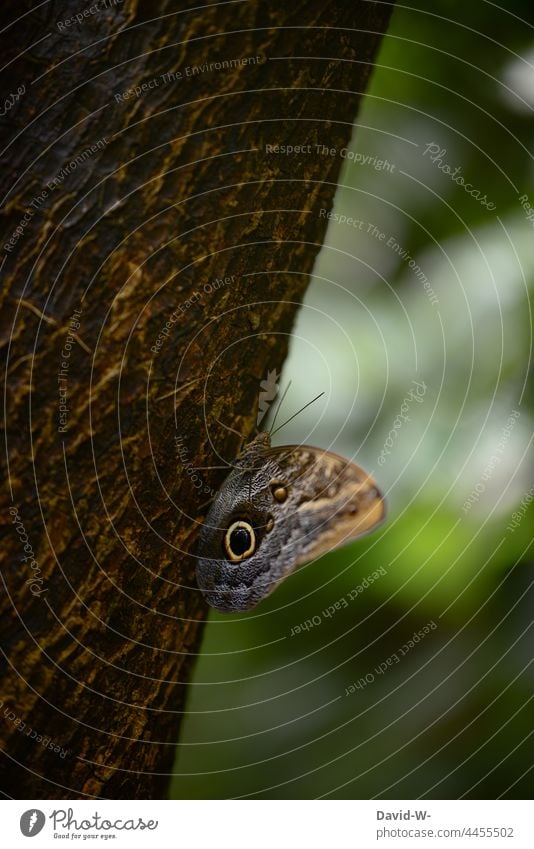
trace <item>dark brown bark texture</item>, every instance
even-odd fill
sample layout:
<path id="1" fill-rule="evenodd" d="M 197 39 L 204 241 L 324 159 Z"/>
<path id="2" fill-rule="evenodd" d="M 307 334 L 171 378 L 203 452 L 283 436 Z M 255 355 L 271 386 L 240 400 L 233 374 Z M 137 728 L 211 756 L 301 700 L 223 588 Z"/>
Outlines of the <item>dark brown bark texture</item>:
<path id="1" fill-rule="evenodd" d="M 302 0 L 211 4 L 194 11 L 182 2 L 100 1 L 99 5 L 65 2 L 4 4 L 2 91 L 10 103 L 1 110 L 2 282 L 2 348 L 6 378 L 6 485 L 2 513 L 2 793 L 15 798 L 164 798 L 191 670 L 208 610 L 194 583 L 194 547 L 211 488 L 218 487 L 226 472 L 192 470 L 233 458 L 240 442 L 219 420 L 248 437 L 255 424 L 260 380 L 283 363 L 293 322 L 326 228 L 320 208 L 331 209 L 341 157 L 317 154 L 313 146 L 345 147 L 390 8 L 382 3 Z M 312 145 L 311 151 L 288 155 L 266 151 L 269 144 Z"/>

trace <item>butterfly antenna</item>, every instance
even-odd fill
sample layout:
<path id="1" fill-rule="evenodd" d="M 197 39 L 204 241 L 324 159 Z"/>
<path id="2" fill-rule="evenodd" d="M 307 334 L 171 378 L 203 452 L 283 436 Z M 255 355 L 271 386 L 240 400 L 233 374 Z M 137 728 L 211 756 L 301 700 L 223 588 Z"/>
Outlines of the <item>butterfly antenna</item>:
<path id="1" fill-rule="evenodd" d="M 283 402 L 288 392 L 291 385 L 291 379 L 283 393 L 277 406 L 269 432 L 271 436 L 277 417 L 279 412 L 281 408 Z"/>
<path id="2" fill-rule="evenodd" d="M 316 401 L 326 393 L 323 391 L 313 399 L 306 404 L 299 410 L 295 413 L 281 425 L 273 431 L 271 429 L 270 435 L 272 436 L 302 412 L 308 407 Z"/>

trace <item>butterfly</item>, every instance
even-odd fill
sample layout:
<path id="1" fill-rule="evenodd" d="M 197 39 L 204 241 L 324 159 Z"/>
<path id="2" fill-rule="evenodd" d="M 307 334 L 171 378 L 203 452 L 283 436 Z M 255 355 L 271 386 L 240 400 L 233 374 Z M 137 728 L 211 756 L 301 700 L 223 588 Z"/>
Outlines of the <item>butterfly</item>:
<path id="1" fill-rule="evenodd" d="M 215 497 L 201 529 L 197 555 L 196 576 L 198 585 L 209 605 L 225 613 L 241 612 L 251 609 L 273 591 L 279 583 L 300 565 L 374 530 L 385 518 L 385 500 L 373 478 L 357 465 L 335 453 L 307 445 L 272 446 L 270 432 L 261 432 L 244 447 Z"/>

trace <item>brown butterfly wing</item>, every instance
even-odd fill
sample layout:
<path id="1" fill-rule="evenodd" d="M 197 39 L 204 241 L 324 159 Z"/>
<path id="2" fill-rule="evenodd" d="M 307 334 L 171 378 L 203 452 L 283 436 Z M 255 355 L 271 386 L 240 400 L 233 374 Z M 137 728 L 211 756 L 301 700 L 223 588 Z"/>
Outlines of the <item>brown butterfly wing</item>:
<path id="1" fill-rule="evenodd" d="M 209 604 L 225 613 L 249 610 L 274 590 L 276 586 L 298 566 L 374 529 L 385 517 L 384 499 L 372 477 L 357 465 L 331 452 L 308 446 L 270 447 L 269 434 L 262 433 L 247 445 L 215 497 L 201 530 L 197 558 L 197 582 Z M 241 559 L 229 557 L 227 532 L 236 522 L 247 529 L 252 543 L 252 552 Z"/>
<path id="2" fill-rule="evenodd" d="M 384 520 L 386 513 L 385 500 L 373 478 L 358 465 L 335 453 L 310 446 L 291 445 L 267 449 L 266 456 L 274 461 L 280 469 L 282 478 L 287 481 L 289 492 L 287 507 L 291 510 L 303 532 L 300 551 L 296 558 L 295 566 L 321 555 L 373 530 Z"/>

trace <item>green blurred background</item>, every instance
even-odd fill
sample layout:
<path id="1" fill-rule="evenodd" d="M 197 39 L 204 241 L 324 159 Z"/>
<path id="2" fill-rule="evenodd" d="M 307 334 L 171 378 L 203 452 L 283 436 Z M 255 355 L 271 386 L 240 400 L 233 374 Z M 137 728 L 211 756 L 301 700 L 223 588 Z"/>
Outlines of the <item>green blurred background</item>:
<path id="1" fill-rule="evenodd" d="M 396 7 L 357 124 L 352 149 L 357 158 L 344 164 L 334 210 L 362 224 L 331 223 L 297 327 L 281 384 L 294 381 L 283 411 L 288 415 L 324 388 L 327 395 L 279 433 L 276 442 L 309 442 L 353 457 L 376 477 L 388 497 L 389 520 L 378 532 L 300 569 L 260 606 L 246 615 L 211 615 L 190 692 L 171 792 L 176 798 L 373 798 L 532 798 L 534 782 L 534 568 L 532 554 L 532 383 L 528 384 L 532 334 L 529 298 L 534 278 L 534 228 L 518 199 L 526 193 L 534 207 L 533 129 L 534 83 L 534 36 L 532 3 L 511 2 L 506 11 L 481 0 Z M 442 170 L 446 164 L 479 191 L 478 200 Z M 322 612 L 356 588 L 356 597 L 327 617 Z M 429 632 L 400 656 L 406 641 L 430 623 Z M 291 637 L 291 628 L 314 617 L 320 624 Z M 358 591 L 365 578 L 379 569 L 377 580 Z M 429 144 L 443 152 L 432 162 Z M 424 387 L 415 401 L 413 380 Z"/>

